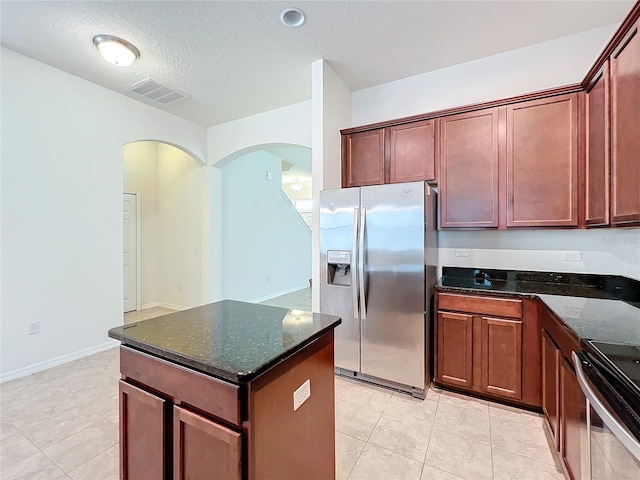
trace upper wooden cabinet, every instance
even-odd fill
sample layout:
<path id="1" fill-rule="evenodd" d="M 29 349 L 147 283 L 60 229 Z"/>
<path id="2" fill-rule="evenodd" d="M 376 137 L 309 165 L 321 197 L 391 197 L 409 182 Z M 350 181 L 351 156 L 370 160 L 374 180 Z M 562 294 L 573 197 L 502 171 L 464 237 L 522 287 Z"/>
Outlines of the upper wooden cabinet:
<path id="1" fill-rule="evenodd" d="M 435 120 L 425 120 L 360 132 L 342 135 L 343 168 L 342 181 L 343 187 L 362 186 L 389 183 L 398 183 L 414 181 L 435 181 Z"/>
<path id="2" fill-rule="evenodd" d="M 609 184 L 610 180 L 609 169 L 610 165 L 609 114 L 609 64 L 607 61 L 588 87 L 586 98 L 586 148 L 585 189 L 585 222 L 587 226 L 603 226 L 609 224 Z"/>
<path id="3" fill-rule="evenodd" d="M 578 94 L 570 94 L 507 105 L 507 227 L 536 227 L 540 226 L 573 227 L 578 226 Z"/>
<path id="4" fill-rule="evenodd" d="M 425 180 L 435 180 L 435 128 L 433 119 L 388 127 L 389 141 L 388 171 L 389 173 L 387 183 L 398 183 Z"/>
<path id="5" fill-rule="evenodd" d="M 440 126 L 440 176 L 439 181 L 440 203 L 440 227 L 498 227 L 498 167 L 499 119 L 498 108 L 491 108 L 442 118 Z"/>
<path id="6" fill-rule="evenodd" d="M 626 225 L 640 223 L 640 91 L 640 20 L 636 21 L 610 57 L 611 67 L 611 225 Z"/>
<path id="7" fill-rule="evenodd" d="M 343 162 L 342 181 L 343 187 L 375 185 L 384 183 L 385 159 L 384 161 L 385 141 L 385 136 L 384 129 L 378 129 L 342 136 L 342 142 Z"/>

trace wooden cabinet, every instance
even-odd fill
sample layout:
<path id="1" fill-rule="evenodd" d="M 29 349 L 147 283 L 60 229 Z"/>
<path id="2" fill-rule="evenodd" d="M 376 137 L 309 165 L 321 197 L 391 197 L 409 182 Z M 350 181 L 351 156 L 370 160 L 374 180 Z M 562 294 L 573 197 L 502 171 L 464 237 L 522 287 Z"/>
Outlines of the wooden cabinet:
<path id="1" fill-rule="evenodd" d="M 578 94 L 569 94 L 514 104 L 507 106 L 507 227 L 535 227 L 542 226 L 569 227 L 578 225 Z"/>
<path id="2" fill-rule="evenodd" d="M 548 423 L 549 429 L 553 437 L 556 449 L 559 449 L 559 383 L 561 354 L 559 349 L 555 344 L 547 332 L 543 330 L 542 337 L 542 408 Z"/>
<path id="3" fill-rule="evenodd" d="M 120 436 L 121 480 L 138 480 L 236 479 L 259 480 L 303 478 L 313 480 L 332 479 L 335 473 L 334 352 L 332 330 L 246 383 L 231 383 L 125 346 L 120 348 Z M 305 382 L 309 382 L 312 394 L 297 410 L 293 408 L 293 392 Z"/>
<path id="4" fill-rule="evenodd" d="M 440 176 L 439 181 L 440 203 L 440 226 L 445 228 L 454 227 L 498 227 L 498 211 L 499 193 L 498 188 L 499 122 L 498 107 L 441 118 L 440 128 Z"/>
<path id="5" fill-rule="evenodd" d="M 437 321 L 435 328 L 435 381 L 443 386 L 449 386 L 485 395 L 491 398 L 506 399 L 531 406 L 540 406 L 540 339 L 534 300 L 525 300 L 457 294 L 438 292 L 436 296 Z"/>
<path id="6" fill-rule="evenodd" d="M 609 184 L 610 180 L 609 171 L 610 166 L 609 111 L 609 65 L 607 61 L 588 87 L 586 98 L 586 134 L 585 203 L 585 225 L 590 226 L 605 226 L 609 224 Z"/>
<path id="7" fill-rule="evenodd" d="M 583 463 L 588 461 L 589 455 L 587 445 L 586 422 L 586 401 L 578 383 L 571 361 L 571 352 L 581 350 L 579 341 L 547 307 L 540 303 L 540 319 L 543 330 L 542 341 L 542 363 L 543 411 L 555 441 L 555 445 L 560 454 L 565 471 L 572 480 L 582 479 Z"/>
<path id="8" fill-rule="evenodd" d="M 384 157 L 385 145 L 385 134 L 384 129 L 377 129 L 344 136 L 342 138 L 343 163 L 342 180 L 343 187 L 347 187 L 373 185 L 383 184 L 385 179 L 385 161 Z"/>
<path id="9" fill-rule="evenodd" d="M 448 312 L 439 312 L 437 316 L 438 368 L 437 381 L 458 386 L 472 388 L 472 372 L 473 362 L 472 355 L 473 321 L 473 315 Z"/>
<path id="10" fill-rule="evenodd" d="M 166 408 L 166 400 L 121 380 L 119 384 L 120 438 L 120 465 L 121 479 L 133 479 L 142 478 L 150 480 L 164 480 L 167 475 L 167 458 L 168 452 L 166 442 L 167 435 Z"/>
<path id="11" fill-rule="evenodd" d="M 398 183 L 416 181 L 430 181 L 435 180 L 435 120 L 425 120 L 423 121 L 415 122 L 388 127 L 389 143 L 388 170 L 388 177 L 385 183 Z"/>
<path id="12" fill-rule="evenodd" d="M 522 321 L 482 316 L 480 319 L 482 340 L 481 341 L 481 387 L 482 391 L 499 396 L 517 399 L 521 399 L 522 395 Z"/>
<path id="13" fill-rule="evenodd" d="M 174 480 L 216 478 L 234 480 L 240 480 L 242 475 L 241 464 L 241 434 L 181 407 L 174 406 L 173 451 Z"/>
<path id="14" fill-rule="evenodd" d="M 640 20 L 637 20 L 628 33 L 622 40 L 610 58 L 611 66 L 611 225 L 634 225 L 640 223 L 640 154 L 640 136 L 638 132 L 640 120 Z"/>
<path id="15" fill-rule="evenodd" d="M 435 181 L 435 120 L 424 120 L 359 132 L 342 134 L 342 168 L 342 187 L 362 186 L 417 181 Z"/>
<path id="16" fill-rule="evenodd" d="M 582 478 L 582 453 L 589 454 L 582 445 L 584 436 L 583 427 L 585 420 L 586 400 L 581 390 L 572 366 L 564 357 L 561 362 L 560 371 L 560 452 L 565 469 L 572 480 L 578 480 Z"/>

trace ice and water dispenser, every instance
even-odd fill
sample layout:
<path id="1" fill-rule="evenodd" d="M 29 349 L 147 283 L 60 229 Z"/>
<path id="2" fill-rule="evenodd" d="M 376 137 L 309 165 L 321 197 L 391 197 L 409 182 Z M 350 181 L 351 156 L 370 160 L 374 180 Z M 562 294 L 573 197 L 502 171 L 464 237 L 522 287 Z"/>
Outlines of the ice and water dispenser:
<path id="1" fill-rule="evenodd" d="M 328 285 L 347 286 L 351 286 L 352 273 L 351 270 L 351 250 L 329 250 L 327 253 L 327 272 L 328 276 L 327 281 Z"/>

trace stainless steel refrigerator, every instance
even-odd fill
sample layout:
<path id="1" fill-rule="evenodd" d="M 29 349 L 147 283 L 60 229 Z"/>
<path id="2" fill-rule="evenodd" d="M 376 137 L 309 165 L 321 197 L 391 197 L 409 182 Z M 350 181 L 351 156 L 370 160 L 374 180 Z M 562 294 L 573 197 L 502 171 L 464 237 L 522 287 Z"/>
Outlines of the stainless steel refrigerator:
<path id="1" fill-rule="evenodd" d="M 437 245 L 435 192 L 424 182 L 407 183 L 327 190 L 320 193 L 320 242 L 321 260 L 320 312 L 342 316 L 342 324 L 335 330 L 335 372 L 407 391 L 423 399 L 431 379 L 429 358 L 430 350 L 430 302 L 436 277 Z"/>

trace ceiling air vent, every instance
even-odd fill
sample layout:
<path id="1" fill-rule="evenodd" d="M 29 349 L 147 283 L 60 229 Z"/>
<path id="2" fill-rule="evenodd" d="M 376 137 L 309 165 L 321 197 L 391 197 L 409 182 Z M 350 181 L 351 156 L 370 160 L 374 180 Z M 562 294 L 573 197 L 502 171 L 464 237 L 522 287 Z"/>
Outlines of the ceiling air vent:
<path id="1" fill-rule="evenodd" d="M 146 79 L 135 84 L 127 89 L 132 92 L 165 105 L 173 103 L 189 97 L 188 95 L 176 91 L 165 86 L 158 82 L 151 79 Z"/>

